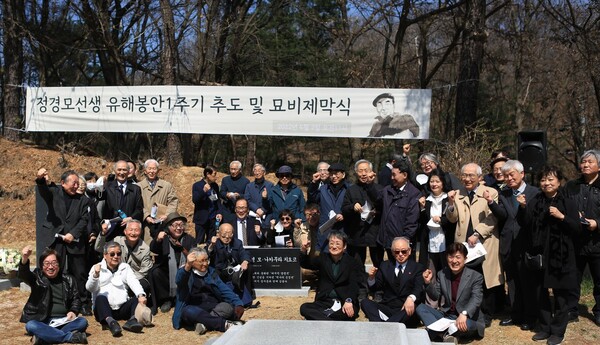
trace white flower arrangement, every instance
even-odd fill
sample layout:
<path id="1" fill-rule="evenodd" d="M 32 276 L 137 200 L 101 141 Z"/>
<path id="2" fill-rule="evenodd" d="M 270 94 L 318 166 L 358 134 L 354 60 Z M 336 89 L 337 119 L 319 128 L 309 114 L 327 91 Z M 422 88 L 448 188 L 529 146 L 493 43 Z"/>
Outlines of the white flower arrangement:
<path id="1" fill-rule="evenodd" d="M 0 273 L 4 272 L 3 273 L 8 276 L 11 271 L 16 271 L 19 263 L 21 259 L 21 252 L 16 249 L 4 248 L 0 248 Z"/>

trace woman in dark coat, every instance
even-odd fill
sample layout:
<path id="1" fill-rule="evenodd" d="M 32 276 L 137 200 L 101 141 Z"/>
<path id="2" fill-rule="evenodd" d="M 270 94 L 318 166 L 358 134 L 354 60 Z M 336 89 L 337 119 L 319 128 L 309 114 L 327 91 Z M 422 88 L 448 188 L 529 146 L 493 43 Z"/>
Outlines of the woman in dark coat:
<path id="1" fill-rule="evenodd" d="M 549 345 L 562 343 L 568 322 L 568 311 L 567 298 L 570 290 L 575 288 L 577 283 L 574 244 L 573 240 L 580 230 L 579 216 L 575 203 L 566 197 L 560 186 L 563 175 L 558 168 L 552 167 L 544 167 L 538 176 L 542 193 L 538 194 L 533 200 L 525 200 L 523 193 L 517 197 L 520 207 L 518 216 L 526 232 L 527 244 L 525 263 L 530 270 L 531 288 L 526 290 L 533 291 L 536 295 L 526 300 L 537 300 L 540 320 L 540 330 L 533 336 L 533 340 L 538 341 L 547 339 Z M 549 293 L 550 287 L 553 291 L 554 304 L 552 302 Z M 541 264 L 536 266 L 536 257 L 540 260 Z"/>

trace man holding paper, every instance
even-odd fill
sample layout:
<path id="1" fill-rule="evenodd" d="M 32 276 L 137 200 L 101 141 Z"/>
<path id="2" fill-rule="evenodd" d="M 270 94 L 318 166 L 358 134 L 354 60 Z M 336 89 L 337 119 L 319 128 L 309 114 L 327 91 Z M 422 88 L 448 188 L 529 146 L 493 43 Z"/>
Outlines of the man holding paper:
<path id="1" fill-rule="evenodd" d="M 85 331 L 89 323 L 85 318 L 77 316 L 81 309 L 81 302 L 75 279 L 61 270 L 60 257 L 54 249 L 46 249 L 40 256 L 37 267 L 32 273 L 29 258 L 33 250 L 27 245 L 22 251 L 22 255 L 18 270 L 18 277 L 31 287 L 31 293 L 27 302 L 24 307 L 20 321 L 26 324 L 26 331 L 33 336 L 32 344 L 53 343 L 75 343 L 88 344 Z"/>
<path id="2" fill-rule="evenodd" d="M 485 282 L 484 289 L 484 301 L 482 307 L 485 316 L 486 326 L 491 325 L 491 317 L 495 310 L 496 301 L 504 292 L 504 278 L 500 263 L 499 246 L 499 231 L 497 225 L 497 219 L 492 212 L 486 199 L 484 193 L 490 198 L 498 202 L 498 192 L 494 189 L 479 184 L 482 174 L 482 168 L 474 163 L 468 163 L 461 168 L 461 179 L 466 191 L 454 190 L 448 192 L 448 204 L 446 215 L 449 221 L 456 224 L 455 241 L 465 244 L 472 248 L 480 241 L 487 253 L 483 259 L 478 259 L 468 264 L 469 267 L 483 274 Z"/>
<path id="3" fill-rule="evenodd" d="M 415 322 L 409 323 L 415 312 L 415 308 L 421 297 L 423 289 L 423 278 L 424 266 L 410 259 L 411 250 L 410 245 L 410 241 L 404 237 L 398 237 L 393 240 L 391 249 L 395 259 L 384 261 L 379 268 L 373 267 L 370 269 L 367 284 L 371 290 L 383 290 L 383 296 L 381 304 L 366 298 L 361 301 L 361 307 L 369 321 L 382 322 L 399 322 L 411 325 L 417 325 L 419 320 L 413 319 Z"/>
<path id="4" fill-rule="evenodd" d="M 426 292 L 431 299 L 442 302 L 438 310 L 426 304 L 420 304 L 416 309 L 416 313 L 427 328 L 431 341 L 441 341 L 444 334 L 460 337 L 468 337 L 477 335 L 483 339 L 485 328 L 484 314 L 480 312 L 480 306 L 482 302 L 483 294 L 482 290 L 483 278 L 481 274 L 465 266 L 467 250 L 463 244 L 455 242 L 448 246 L 447 251 L 448 266 L 437 273 L 437 279 L 433 282 L 433 272 L 428 269 L 423 272 L 423 278 Z"/>

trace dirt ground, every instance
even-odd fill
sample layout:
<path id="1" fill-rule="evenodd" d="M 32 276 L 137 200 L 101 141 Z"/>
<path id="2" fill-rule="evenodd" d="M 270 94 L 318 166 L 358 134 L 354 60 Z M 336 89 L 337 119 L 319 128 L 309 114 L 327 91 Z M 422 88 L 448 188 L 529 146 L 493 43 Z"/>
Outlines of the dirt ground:
<path id="1" fill-rule="evenodd" d="M 59 152 L 22 143 L 13 143 L 0 138 L 0 247 L 21 248 L 28 244 L 35 247 L 35 206 L 34 183 L 35 175 L 38 169 L 44 167 L 49 171 L 52 179 L 58 182 L 61 173 L 70 168 L 82 173 L 93 171 L 100 175 L 107 175 L 112 168 L 112 163 L 99 158 Z M 124 332 L 124 336 L 116 341 L 108 331 L 102 331 L 97 322 L 90 318 L 88 331 L 90 344 L 113 344 L 119 342 L 146 344 L 165 344 L 173 341 L 174 337 L 180 342 L 204 343 L 208 339 L 218 336 L 219 332 L 210 332 L 202 336 L 183 330 L 175 331 L 171 325 L 172 310 L 168 315 L 159 313 L 155 319 L 155 327 L 145 329 L 143 334 L 135 334 Z M 6 291 L 0 291 L 0 344 L 28 344 L 30 339 L 24 333 L 24 325 L 18 322 L 22 308 L 29 294 L 14 288 Z M 260 297 L 261 306 L 256 309 L 249 309 L 244 315 L 243 320 L 260 319 L 300 320 L 299 305 L 314 298 L 314 291 L 307 297 Z M 173 184 L 180 200 L 179 211 L 191 219 L 193 208 L 191 200 L 191 185 L 201 178 L 202 169 L 198 167 L 184 167 L 176 169 L 161 165 L 161 177 Z M 591 322 L 589 312 L 585 311 L 579 322 L 569 324 L 564 344 L 600 344 L 600 329 Z M 495 319 L 492 326 L 486 330 L 486 338 L 476 344 L 530 344 L 533 333 L 522 331 L 516 327 L 500 327 Z M 593 302 L 592 297 L 586 294 L 581 301 L 589 311 Z M 362 312 L 357 322 L 366 322 Z M 266 178 L 274 180 L 272 172 Z"/>

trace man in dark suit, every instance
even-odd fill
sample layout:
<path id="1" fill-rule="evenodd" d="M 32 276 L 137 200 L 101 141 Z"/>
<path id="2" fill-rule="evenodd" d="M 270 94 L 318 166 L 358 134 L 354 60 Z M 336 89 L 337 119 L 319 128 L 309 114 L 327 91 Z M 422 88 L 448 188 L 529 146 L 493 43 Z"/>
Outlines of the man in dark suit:
<path id="1" fill-rule="evenodd" d="M 334 230 L 328 235 L 329 253 L 321 252 L 317 258 L 306 254 L 310 246 L 309 242 L 302 244 L 300 259 L 300 263 L 303 268 L 319 271 L 319 283 L 314 302 L 305 303 L 300 306 L 300 313 L 306 320 L 327 320 L 350 321 L 355 320 L 358 316 L 358 298 L 359 282 L 364 271 L 363 267 L 357 258 L 351 256 L 345 252 L 347 244 L 347 236 L 342 232 Z"/>
<path id="2" fill-rule="evenodd" d="M 361 308 L 370 321 L 382 322 L 396 322 L 407 323 L 414 314 L 416 305 L 421 297 L 423 288 L 423 274 L 425 267 L 413 260 L 409 259 L 411 252 L 410 243 L 408 239 L 404 237 L 398 237 L 393 240 L 391 249 L 395 259 L 382 262 L 379 269 L 376 266 L 371 268 L 367 282 L 370 289 L 374 291 L 383 290 L 383 298 L 381 304 L 368 299 L 361 300 Z"/>
<path id="3" fill-rule="evenodd" d="M 437 279 L 433 282 L 433 272 L 428 269 L 424 271 L 423 278 L 428 296 L 432 299 L 441 303 L 440 308 L 436 309 L 426 304 L 420 304 L 416 309 L 417 314 L 426 327 L 443 317 L 454 320 L 458 331 L 452 335 L 460 337 L 467 337 L 477 335 L 482 338 L 485 330 L 485 322 L 483 314 L 480 310 L 483 297 L 483 275 L 465 266 L 467 250 L 463 243 L 455 242 L 448 246 L 447 250 L 448 266 L 438 272 Z M 442 333 L 427 329 L 432 341 L 440 341 Z"/>
<path id="4" fill-rule="evenodd" d="M 88 205 L 90 199 L 77 193 L 79 186 L 79 178 L 76 172 L 72 170 L 64 172 L 61 177 L 61 187 L 53 183 L 48 184 L 48 171 L 43 168 L 37 172 L 36 181 L 38 190 L 48 209 L 47 213 L 37 240 L 45 248 L 55 249 L 61 259 L 60 267 L 65 268 L 65 272 L 72 275 L 76 280 L 85 315 L 90 313 L 85 285 L 87 278 L 85 254 L 87 241 Z"/>
<path id="5" fill-rule="evenodd" d="M 235 203 L 235 215 L 225 220 L 224 222 L 232 225 L 234 237 L 240 240 L 244 246 L 259 246 L 265 244 L 266 240 L 265 234 L 261 228 L 260 224 L 255 217 L 250 217 L 249 214 L 248 202 L 244 199 L 238 199 Z"/>
<path id="6" fill-rule="evenodd" d="M 241 241 L 234 236 L 234 231 L 232 225 L 228 223 L 220 224 L 217 236 L 213 236 L 207 248 L 211 262 L 210 265 L 216 269 L 224 283 L 231 284 L 232 289 L 240 298 L 245 306 L 250 306 L 255 298 L 255 294 L 252 274 L 252 258 L 250 252 L 246 251 Z"/>
<path id="7" fill-rule="evenodd" d="M 221 222 L 222 218 L 219 197 L 219 187 L 217 183 L 217 169 L 209 165 L 204 168 L 203 179 L 194 183 L 192 187 L 192 200 L 194 204 L 194 210 L 193 221 L 195 225 L 196 243 L 201 244 L 210 240 L 216 234 L 215 222 Z"/>
<path id="8" fill-rule="evenodd" d="M 110 181 L 106 187 L 104 195 L 106 202 L 104 210 L 103 219 L 114 219 L 119 217 L 122 219 L 111 225 L 109 232 L 106 237 L 106 241 L 110 242 L 117 236 L 123 236 L 125 227 L 129 220 L 134 219 L 143 222 L 143 201 L 140 187 L 127 179 L 129 172 L 127 162 L 123 160 L 118 160 L 114 166 L 115 180 Z"/>
<path id="9" fill-rule="evenodd" d="M 409 157 L 411 145 L 407 143 L 403 145 L 403 154 L 392 153 L 388 162 L 382 167 L 377 175 L 377 183 L 384 187 L 392 184 L 392 171 L 393 165 L 397 162 L 403 161 L 410 167 L 412 165 Z M 414 178 L 412 168 L 410 168 L 409 175 L 409 179 L 411 180 Z"/>
<path id="10" fill-rule="evenodd" d="M 527 201 L 533 200 L 539 192 L 538 188 L 526 184 L 524 180 L 524 167 L 518 160 L 508 160 L 501 169 L 505 179 L 506 187 L 500 191 L 497 204 L 488 193 L 482 194 L 486 199 L 492 212 L 498 220 L 500 231 L 500 245 L 499 249 L 503 268 L 506 274 L 511 311 L 511 317 L 500 321 L 500 326 L 517 325 L 523 330 L 532 330 L 535 324 L 538 306 L 530 304 L 536 300 L 535 296 L 527 297 L 527 292 L 529 283 L 529 272 L 524 266 L 524 250 L 523 245 L 525 241 L 524 236 L 521 232 L 521 227 L 517 221 L 517 214 L 519 207 L 516 196 L 523 195 Z"/>

